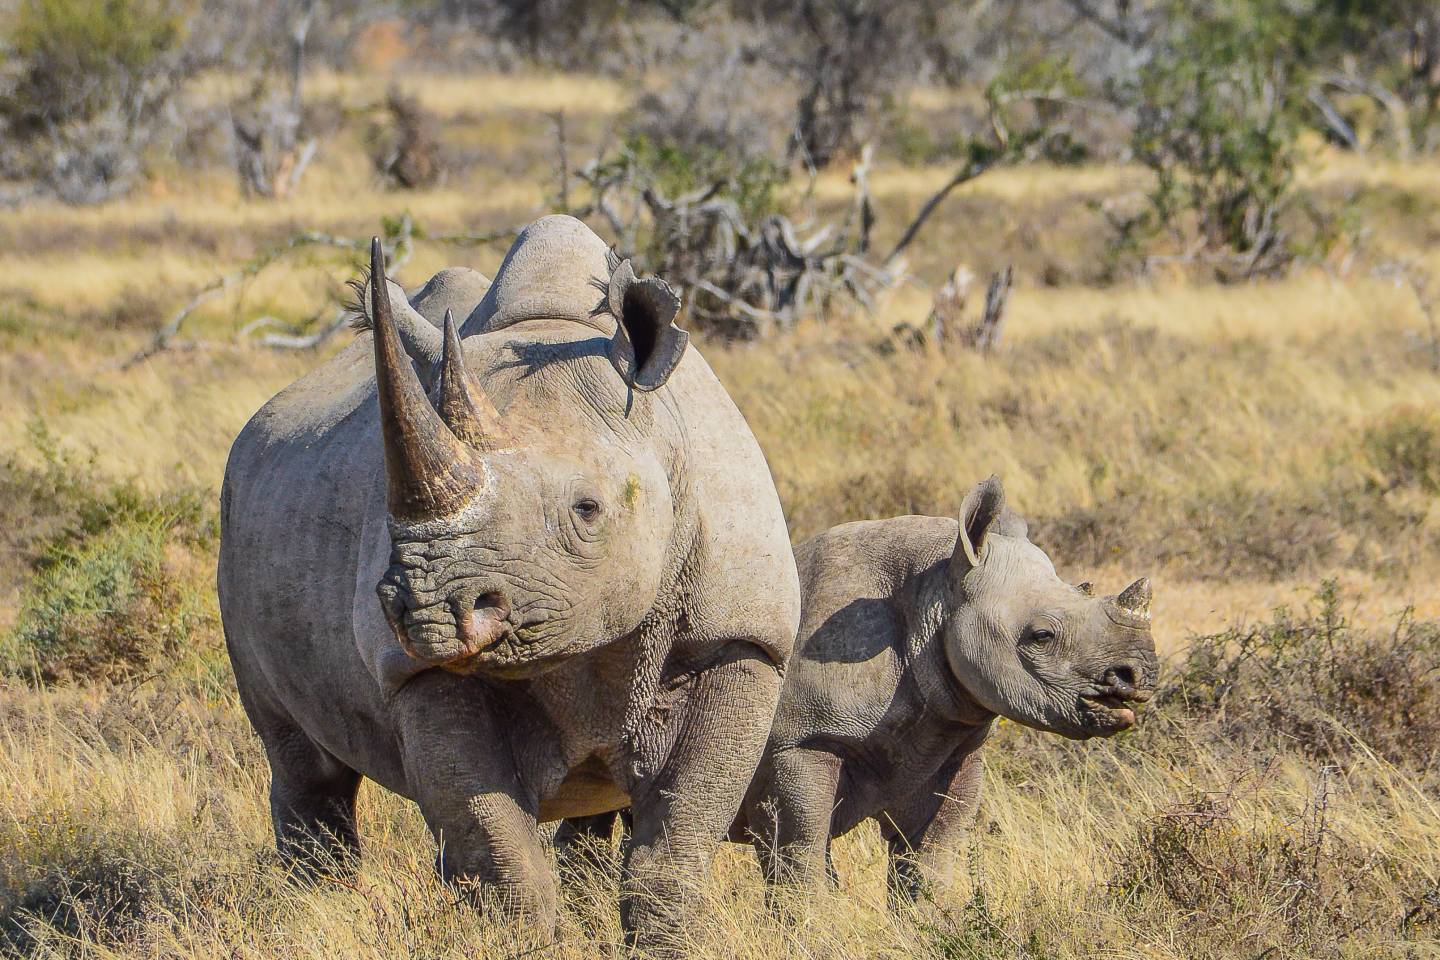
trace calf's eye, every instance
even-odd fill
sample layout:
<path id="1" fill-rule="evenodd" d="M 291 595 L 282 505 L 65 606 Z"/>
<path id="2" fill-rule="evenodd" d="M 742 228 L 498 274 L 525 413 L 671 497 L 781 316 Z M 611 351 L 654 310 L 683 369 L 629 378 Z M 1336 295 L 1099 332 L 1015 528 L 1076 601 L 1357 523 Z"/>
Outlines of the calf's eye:
<path id="1" fill-rule="evenodd" d="M 573 507 L 575 513 L 583 520 L 588 523 L 592 523 L 599 517 L 600 511 L 600 506 L 597 501 L 591 498 L 582 498 L 575 503 Z"/>
<path id="2" fill-rule="evenodd" d="M 1027 637 L 1028 640 L 1034 643 L 1041 643 L 1048 642 L 1054 639 L 1054 633 L 1047 629 L 1040 628 L 1030 630 Z"/>

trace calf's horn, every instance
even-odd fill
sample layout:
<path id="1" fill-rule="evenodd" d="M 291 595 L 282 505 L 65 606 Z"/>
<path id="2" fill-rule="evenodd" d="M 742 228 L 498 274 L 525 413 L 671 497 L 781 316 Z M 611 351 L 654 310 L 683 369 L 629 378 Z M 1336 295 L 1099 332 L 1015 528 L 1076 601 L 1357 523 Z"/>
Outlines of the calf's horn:
<path id="1" fill-rule="evenodd" d="M 407 521 L 421 521 L 449 515 L 461 509 L 482 485 L 483 477 L 464 446 L 432 407 L 399 338 L 386 284 L 383 248 L 378 237 L 372 240 L 371 260 L 372 276 L 371 292 L 377 386 L 388 481 L 388 507 L 392 518 Z"/>
<path id="2" fill-rule="evenodd" d="M 442 352 L 436 406 L 443 422 L 456 437 L 478 450 L 493 450 L 503 446 L 507 436 L 496 410 L 481 386 L 469 373 L 452 311 L 447 309 L 445 314 Z"/>
<path id="3" fill-rule="evenodd" d="M 1148 577 L 1142 577 L 1126 588 L 1115 600 L 1116 605 L 1124 611 L 1138 618 L 1146 620 L 1150 619 L 1150 607 L 1152 596 L 1151 586 Z"/>

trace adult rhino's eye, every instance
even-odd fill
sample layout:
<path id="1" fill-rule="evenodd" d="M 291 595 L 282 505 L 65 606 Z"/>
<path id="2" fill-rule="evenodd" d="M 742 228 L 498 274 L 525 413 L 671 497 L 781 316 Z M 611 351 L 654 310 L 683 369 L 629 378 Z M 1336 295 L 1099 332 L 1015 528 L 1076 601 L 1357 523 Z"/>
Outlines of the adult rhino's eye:
<path id="1" fill-rule="evenodd" d="M 1033 628 L 1027 632 L 1025 639 L 1029 642 L 1034 643 L 1045 643 L 1053 640 L 1055 635 L 1051 630 L 1040 628 Z"/>
<path id="2" fill-rule="evenodd" d="M 599 503 L 591 498 L 582 498 L 573 505 L 574 512 L 583 520 L 588 523 L 592 523 L 599 517 L 601 510 Z"/>

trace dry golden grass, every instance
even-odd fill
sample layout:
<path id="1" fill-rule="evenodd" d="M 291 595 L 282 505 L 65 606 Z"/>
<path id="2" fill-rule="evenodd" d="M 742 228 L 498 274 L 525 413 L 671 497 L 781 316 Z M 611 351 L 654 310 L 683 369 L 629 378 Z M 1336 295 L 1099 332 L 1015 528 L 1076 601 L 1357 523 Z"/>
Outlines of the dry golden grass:
<path id="1" fill-rule="evenodd" d="M 1386 630 L 1407 605 L 1422 619 L 1440 619 L 1440 513 L 1431 461 L 1440 456 L 1440 390 L 1428 325 L 1413 294 L 1355 268 L 1308 268 L 1280 281 L 1226 287 L 1177 275 L 1098 287 L 1079 279 L 1105 237 L 1089 200 L 1134 197 L 1145 185 L 1131 168 L 1030 168 L 995 171 L 961 189 L 912 254 L 919 280 L 894 292 L 881 311 L 749 345 L 701 344 L 765 446 L 796 538 L 853 517 L 954 512 L 968 486 L 994 471 L 1067 577 L 1113 588 L 1144 572 L 1156 578 L 1156 638 L 1172 669 L 1193 637 L 1305 603 L 1321 576 L 1338 578 L 1357 625 Z M 962 855 L 955 886 L 912 915 L 883 909 L 882 843 L 867 829 L 838 844 L 842 889 L 784 924 L 767 914 L 750 852 L 727 847 L 693 946 L 697 957 L 1435 957 L 1440 818 L 1434 775 L 1363 757 L 1336 771 L 1302 752 L 1240 755 L 1160 713 L 1121 743 L 1067 745 L 1005 725 L 994 747 L 981 823 Z M 546 111 L 581 109 L 603 121 L 625 107 L 624 91 L 591 78 L 522 75 L 430 78 L 411 86 L 448 119 L 446 137 L 489 150 L 472 173 L 434 190 L 393 195 L 374 188 L 358 136 L 336 135 L 290 202 L 246 201 L 224 171 L 166 170 L 135 197 L 101 207 L 30 206 L 0 223 L 0 453 L 36 460 L 26 433 L 41 422 L 64 448 L 93 452 L 99 476 L 157 491 L 183 485 L 216 491 L 230 440 L 260 403 L 325 355 L 269 353 L 234 344 L 240 326 L 261 311 L 296 320 L 323 313 L 352 261 L 325 253 L 284 262 L 198 312 L 185 333 L 206 343 L 121 371 L 118 363 L 202 283 L 302 228 L 367 236 L 383 217 L 409 211 L 428 232 L 505 227 L 542 210 L 550 187 Z M 36 690 L 0 679 L 0 933 L 24 957 L 508 956 L 536 947 L 526 933 L 460 907 L 430 875 L 431 843 L 407 803 L 367 785 L 361 803 L 368 858 L 356 883 L 289 884 L 269 852 L 264 761 L 238 706 L 212 630 L 195 634 L 203 672 L 127 685 Z M 890 328 L 924 321 L 933 284 L 959 259 L 982 269 L 1013 260 L 1020 267 L 1002 347 L 994 358 L 897 346 Z M 1418 219 L 1372 223 L 1371 248 L 1440 270 L 1423 218 L 1440 200 L 1440 167 L 1321 155 L 1305 177 L 1319 190 L 1375 190 Z M 529 956 L 596 957 L 619 937 L 610 879 L 589 877 L 564 907 L 560 942 Z M 951 171 L 877 168 L 884 241 Z M 493 271 L 501 252 L 420 244 L 401 278 L 412 286 L 450 262 Z M 384 84 L 340 73 L 314 77 L 310 93 L 358 109 L 373 104 Z M 822 204 L 849 199 L 843 170 L 815 185 Z M 203 553 L 186 560 L 194 590 L 211 589 Z M 217 76 L 202 95 L 229 98 L 235 81 Z M 514 176 L 515 157 L 531 159 L 534 176 Z"/>
<path id="2" fill-rule="evenodd" d="M 1276 956 L 1435 956 L 1422 937 L 1436 922 L 1423 897 L 1440 881 L 1440 814 L 1429 785 L 1376 759 L 1360 761 L 1341 774 L 1289 757 L 1256 769 L 1174 734 L 1164 756 L 1120 744 L 1048 746 L 1039 735 L 1006 726 L 993 749 L 982 821 L 960 856 L 955 885 L 915 911 L 892 914 L 884 906 L 882 841 L 870 827 L 836 843 L 841 886 L 786 924 L 767 914 L 753 854 L 741 847 L 723 849 L 701 919 L 689 932 L 696 957 L 1073 957 L 1220 958 L 1274 948 Z M 432 846 L 413 807 L 370 785 L 361 794 L 361 827 L 367 853 L 359 877 L 304 886 L 290 882 L 270 853 L 263 760 L 232 695 L 145 689 L 34 695 L 12 689 L 0 742 L 0 773 L 8 784 L 0 814 L 0 841 L 10 853 L 0 865 L 0 917 L 22 908 L 21 928 L 9 931 L 12 947 L 31 957 L 511 956 L 527 949 L 560 958 L 606 956 L 619 938 L 613 879 L 593 874 L 568 891 L 556 943 L 539 945 L 527 931 L 463 907 L 431 875 Z M 1239 861 L 1216 859 L 1180 881 L 1196 886 L 1193 910 L 1184 910 L 1149 873 L 1169 849 L 1147 832 L 1209 809 L 1217 819 L 1190 853 L 1209 857 L 1215 839 Z M 1400 921 L 1418 908 L 1420 938 Z M 1310 919 L 1305 911 L 1333 908 L 1345 916 Z M 1306 943 L 1320 926 L 1331 939 Z"/>

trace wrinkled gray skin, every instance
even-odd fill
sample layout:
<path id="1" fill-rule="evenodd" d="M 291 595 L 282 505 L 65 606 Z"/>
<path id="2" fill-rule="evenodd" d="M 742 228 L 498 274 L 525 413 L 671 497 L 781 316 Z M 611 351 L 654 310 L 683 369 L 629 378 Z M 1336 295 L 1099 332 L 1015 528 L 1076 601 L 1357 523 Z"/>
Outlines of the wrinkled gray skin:
<path id="1" fill-rule="evenodd" d="M 765 753 L 730 836 L 754 842 L 769 880 L 814 885 L 826 877 L 829 841 L 873 817 L 889 845 L 891 896 L 912 898 L 926 881 L 945 881 L 960 834 L 972 820 L 982 780 L 981 749 L 997 716 L 1076 739 L 1113 735 L 1135 723 L 1134 703 L 1150 699 L 1158 667 L 1149 627 L 1149 585 L 1143 578 L 1115 597 L 1096 598 L 1088 586 L 1062 583 L 1045 553 L 1028 541 L 1023 520 L 1005 508 L 1002 485 L 993 477 L 967 495 L 959 520 L 913 516 L 840 525 L 796 549 L 803 594 L 802 627 Z M 602 817 L 566 823 L 558 840 L 564 848 L 579 834 L 609 834 L 609 819 Z"/>
<path id="2" fill-rule="evenodd" d="M 471 271 L 446 271 L 409 303 L 392 283 L 388 303 L 369 294 L 374 330 L 272 399 L 233 444 L 223 490 L 219 586 L 225 634 L 244 706 L 264 743 L 272 771 L 271 808 L 279 849 L 302 864 L 317 852 L 346 862 L 359 851 L 354 816 L 357 787 L 364 776 L 417 802 L 440 846 L 439 869 L 552 929 L 556 888 L 536 831 L 537 822 L 633 806 L 636 827 L 622 882 L 622 922 L 641 948 L 664 950 L 693 903 L 694 887 L 737 811 L 770 727 L 800 613 L 796 570 L 773 483 L 749 428 L 703 359 L 670 322 L 677 304 L 661 282 L 637 280 L 581 222 L 550 216 L 529 226 L 512 247 L 492 286 Z M 459 330 L 437 328 L 447 310 L 466 318 Z"/>

